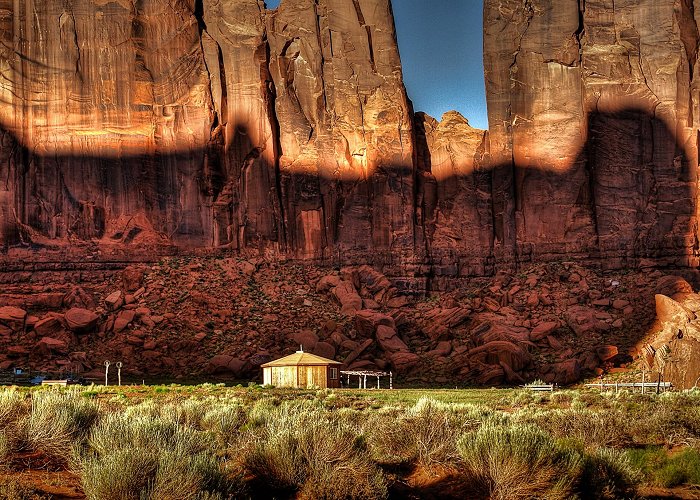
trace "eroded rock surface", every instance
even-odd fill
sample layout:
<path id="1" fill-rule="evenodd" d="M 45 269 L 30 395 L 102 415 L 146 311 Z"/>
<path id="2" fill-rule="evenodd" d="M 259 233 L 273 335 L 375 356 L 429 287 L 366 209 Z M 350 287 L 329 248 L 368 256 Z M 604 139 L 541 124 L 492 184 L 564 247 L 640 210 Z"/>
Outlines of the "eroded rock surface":
<path id="1" fill-rule="evenodd" d="M 42 246 L 54 249 L 87 242 L 108 246 L 145 247 L 149 249 L 221 247 L 313 259 L 366 259 L 369 253 L 387 264 L 411 258 L 414 249 L 412 115 L 403 84 L 389 0 L 287 0 L 273 12 L 258 0 L 232 0 L 113 2 L 79 0 L 70 4 L 29 0 L 0 2 L 0 70 L 4 84 L 0 90 L 2 145 L 0 152 L 0 244 L 4 249 Z"/>
<path id="2" fill-rule="evenodd" d="M 698 27 L 691 2 L 654 1 L 489 0 L 485 1 L 485 60 L 490 129 L 490 153 L 494 168 L 492 186 L 496 241 L 505 260 L 515 253 L 520 261 L 544 259 L 563 254 L 584 258 L 596 256 L 608 267 L 645 265 L 697 265 L 697 133 L 698 129 L 697 68 Z"/>

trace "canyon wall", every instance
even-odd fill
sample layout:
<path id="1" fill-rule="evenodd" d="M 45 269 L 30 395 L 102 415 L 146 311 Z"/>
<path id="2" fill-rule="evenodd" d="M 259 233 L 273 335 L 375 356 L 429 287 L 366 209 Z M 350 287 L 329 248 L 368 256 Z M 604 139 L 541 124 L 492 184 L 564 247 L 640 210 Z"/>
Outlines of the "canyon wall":
<path id="1" fill-rule="evenodd" d="M 698 122 L 698 43 L 697 6 L 690 0 L 556 0 L 486 0 L 485 5 L 485 60 L 490 129 L 490 151 L 493 164 L 493 200 L 496 235 L 506 254 L 516 254 L 519 261 L 566 257 L 595 258 L 608 267 L 632 267 L 650 265 L 698 266 L 697 212 Z"/>
<path id="2" fill-rule="evenodd" d="M 75 0 L 71 2 L 0 0 L 0 261 L 13 267 L 51 251 L 55 260 L 152 260 L 160 254 L 199 249 L 225 249 L 271 257 L 313 260 L 331 264 L 372 263 L 409 286 L 445 288 L 454 277 L 489 275 L 520 263 L 578 259 L 611 267 L 696 266 L 699 254 L 697 233 L 698 33 L 696 10 L 690 0 L 561 0 L 485 0 L 485 64 L 490 133 L 475 130 L 457 113 L 447 113 L 441 122 L 413 110 L 405 92 L 390 0 L 284 0 L 278 9 L 266 9 L 263 0 Z"/>
<path id="3" fill-rule="evenodd" d="M 308 259 L 366 259 L 369 252 L 378 263 L 404 262 L 415 256 L 413 114 L 404 89 L 390 0 L 286 0 L 277 10 L 267 10 L 259 0 L 175 0 L 46 2 L 35 0 L 4 0 L 0 2 L 0 75 L 0 126 L 3 134 L 0 161 L 0 244 L 4 249 L 77 247 L 86 241 L 106 249 L 131 247 L 131 253 L 160 252 L 175 248 L 227 248 Z"/>

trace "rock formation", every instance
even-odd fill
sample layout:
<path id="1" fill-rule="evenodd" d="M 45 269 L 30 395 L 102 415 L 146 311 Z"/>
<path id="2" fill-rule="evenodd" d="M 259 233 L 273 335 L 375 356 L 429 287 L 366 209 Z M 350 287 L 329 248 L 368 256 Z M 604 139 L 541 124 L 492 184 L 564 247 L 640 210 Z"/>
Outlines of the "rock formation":
<path id="1" fill-rule="evenodd" d="M 276 11 L 266 10 L 262 0 L 146 0 L 138 3 L 79 0 L 68 4 L 30 0 L 0 3 L 2 85 L 0 92 L 2 143 L 0 162 L 0 243 L 3 248 L 36 245 L 55 247 L 66 243 L 95 242 L 103 244 L 247 249 L 302 258 L 366 257 L 368 251 L 384 262 L 413 256 L 414 210 L 412 114 L 404 89 L 389 0 L 286 0 Z"/>
<path id="2" fill-rule="evenodd" d="M 688 389 L 697 387 L 700 379 L 700 297 L 686 280 L 678 276 L 668 276 L 659 281 L 655 298 L 656 308 L 656 320 L 640 349 L 643 366 L 652 373 L 652 377 L 660 375 L 661 379 L 671 382 L 676 389 Z"/>
<path id="3" fill-rule="evenodd" d="M 647 0 L 630 2 L 562 0 L 486 0 L 485 5 L 485 60 L 490 129 L 490 152 L 494 167 L 492 187 L 496 241 L 506 259 L 515 254 L 520 261 L 544 259 L 559 255 L 599 258 L 608 267 L 647 265 L 697 265 L 697 145 L 698 127 L 697 64 L 698 30 L 692 2 Z"/>
<path id="4" fill-rule="evenodd" d="M 219 248 L 343 264 L 373 263 L 393 277 L 430 277 L 432 287 L 445 288 L 445 278 L 491 274 L 518 263 L 576 257 L 614 267 L 698 264 L 697 169 L 698 95 L 695 82 L 698 28 L 689 2 L 612 2 L 602 1 L 488 0 L 485 5 L 485 58 L 490 134 L 475 130 L 457 113 L 447 114 L 441 123 L 421 113 L 414 116 L 404 89 L 389 0 L 285 0 L 277 10 L 267 10 L 261 0 L 147 0 L 137 4 L 81 0 L 67 4 L 22 0 L 0 4 L 1 70 L 0 246 L 6 249 L 33 248 L 71 249 L 96 242 L 103 257 L 121 249 L 120 260 L 149 259 L 172 248 Z"/>

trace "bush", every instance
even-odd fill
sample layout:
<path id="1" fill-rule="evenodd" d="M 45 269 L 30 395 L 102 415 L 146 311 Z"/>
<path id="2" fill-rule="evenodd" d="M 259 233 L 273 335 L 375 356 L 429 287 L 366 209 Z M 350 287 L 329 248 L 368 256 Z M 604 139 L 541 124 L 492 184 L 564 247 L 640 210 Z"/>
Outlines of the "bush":
<path id="1" fill-rule="evenodd" d="M 341 419 L 307 405 L 293 405 L 285 404 L 272 411 L 264 421 L 256 417 L 257 425 L 250 428 L 249 432 L 257 433 L 250 437 L 255 444 L 244 457 L 245 466 L 259 484 L 277 491 L 298 491 L 301 498 L 349 499 L 370 499 L 387 497 L 387 488 L 382 473 L 368 456 L 364 437 L 358 430 Z"/>
<path id="2" fill-rule="evenodd" d="M 87 442 L 87 450 L 79 459 L 83 486 L 87 497 L 96 500 L 105 498 L 116 499 L 147 498 L 151 499 L 172 498 L 198 498 L 201 494 L 228 495 L 242 490 L 242 477 L 224 477 L 221 465 L 212 448 L 212 439 L 210 434 L 200 432 L 159 417 L 136 417 L 113 414 L 108 416 L 94 429 Z"/>
<path id="3" fill-rule="evenodd" d="M 466 431 L 476 428 L 482 420 L 491 418 L 492 412 L 479 407 L 468 405 L 450 405 L 426 398 L 421 398 L 415 405 L 404 412 L 392 415 L 385 412 L 376 413 L 368 427 L 370 443 L 373 455 L 380 462 L 391 464 L 414 463 L 422 467 L 429 468 L 436 466 L 450 468 L 459 457 L 456 446 L 457 438 Z"/>
<path id="4" fill-rule="evenodd" d="M 0 391 L 0 430 L 15 424 L 26 411 L 25 397 L 22 395 L 12 390 Z"/>
<path id="5" fill-rule="evenodd" d="M 586 448 L 595 449 L 599 447 L 612 448 L 622 448 L 628 446 L 632 440 L 628 431 L 629 419 L 618 410 L 594 411 L 590 409 L 577 407 L 568 409 L 540 410 L 536 412 L 520 411 L 515 418 L 522 423 L 533 424 L 545 430 L 557 438 L 574 439 L 584 444 Z"/>
<path id="6" fill-rule="evenodd" d="M 691 484 L 695 485 L 700 484 L 700 452 L 694 449 L 688 449 L 668 459 L 654 474 L 656 484 L 663 487 L 672 487 L 684 484 Z"/>
<path id="7" fill-rule="evenodd" d="M 0 478 L 0 500 L 48 500 L 48 497 L 35 490 L 36 489 L 23 485 L 16 480 L 7 478 Z"/>
<path id="8" fill-rule="evenodd" d="M 659 486 L 669 488 L 684 484 L 700 484 L 700 452 L 694 449 L 686 449 L 673 456 L 669 456 L 664 448 L 656 447 L 650 447 L 641 449 L 628 450 L 626 455 L 633 468 L 640 472 L 646 482 Z"/>
<path id="9" fill-rule="evenodd" d="M 600 499 L 634 498 L 636 486 L 640 479 L 640 475 L 634 468 L 625 454 L 619 451 L 606 448 L 601 448 L 592 454 L 585 456 L 583 473 L 581 481 L 581 488 L 584 498 Z"/>
<path id="10" fill-rule="evenodd" d="M 565 499 L 574 495 L 576 485 L 583 466 L 581 455 L 572 450 L 562 449 L 557 446 L 553 439 L 537 428 L 525 425 L 512 425 L 508 426 L 485 423 L 477 431 L 466 434 L 458 440 L 458 449 L 462 457 L 467 476 L 473 479 L 493 499 L 532 498 Z"/>
<path id="11" fill-rule="evenodd" d="M 21 422 L 22 428 L 22 439 L 25 445 L 34 451 L 38 451 L 59 463 L 66 463 L 73 446 L 81 443 L 99 417 L 99 408 L 94 402 L 81 397 L 78 392 L 68 392 L 64 393 L 51 390 L 33 393 L 32 400 L 31 413 Z"/>
<path id="12" fill-rule="evenodd" d="M 5 431 L 0 431 L 0 471 L 7 467 L 12 451 L 12 447 L 9 439 Z"/>

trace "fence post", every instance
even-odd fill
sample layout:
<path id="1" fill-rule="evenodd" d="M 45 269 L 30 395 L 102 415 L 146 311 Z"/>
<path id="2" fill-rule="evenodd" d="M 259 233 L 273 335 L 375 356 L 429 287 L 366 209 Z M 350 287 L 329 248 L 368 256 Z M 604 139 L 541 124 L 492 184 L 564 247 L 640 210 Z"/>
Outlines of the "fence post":
<path id="1" fill-rule="evenodd" d="M 108 386 L 108 374 L 110 363 L 111 362 L 107 360 L 104 362 L 105 370 L 105 386 Z"/>

